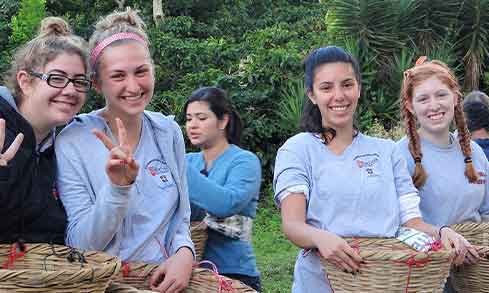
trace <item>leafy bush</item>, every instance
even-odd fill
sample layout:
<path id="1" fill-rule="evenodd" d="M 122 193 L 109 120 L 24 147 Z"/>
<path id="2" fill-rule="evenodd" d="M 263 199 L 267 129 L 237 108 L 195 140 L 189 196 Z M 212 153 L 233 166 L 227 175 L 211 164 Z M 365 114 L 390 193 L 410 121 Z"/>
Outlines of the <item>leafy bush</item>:
<path id="1" fill-rule="evenodd" d="M 21 0 L 21 7 L 17 15 L 12 18 L 11 25 L 12 30 L 11 34 L 9 38 L 9 42 L 11 47 L 15 47 L 24 43 L 28 41 L 35 36 L 41 21 L 45 15 L 45 0 Z"/>

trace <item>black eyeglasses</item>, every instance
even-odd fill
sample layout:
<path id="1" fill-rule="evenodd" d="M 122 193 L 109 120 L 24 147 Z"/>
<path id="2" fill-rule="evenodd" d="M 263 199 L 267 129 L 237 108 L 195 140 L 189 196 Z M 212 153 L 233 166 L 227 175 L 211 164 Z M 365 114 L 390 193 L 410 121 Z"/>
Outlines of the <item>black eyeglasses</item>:
<path id="1" fill-rule="evenodd" d="M 55 88 L 64 88 L 71 82 L 72 82 L 76 91 L 81 92 L 88 92 L 91 87 L 91 81 L 85 78 L 70 78 L 64 75 L 60 74 L 49 74 L 33 72 L 32 71 L 28 73 L 32 74 L 31 75 L 47 82 L 48 85 Z"/>

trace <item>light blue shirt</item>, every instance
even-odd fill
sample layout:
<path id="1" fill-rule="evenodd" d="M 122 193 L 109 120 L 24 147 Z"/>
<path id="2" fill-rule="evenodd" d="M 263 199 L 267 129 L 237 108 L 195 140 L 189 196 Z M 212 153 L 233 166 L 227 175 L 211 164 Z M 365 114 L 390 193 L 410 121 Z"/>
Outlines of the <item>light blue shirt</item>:
<path id="1" fill-rule="evenodd" d="M 172 120 L 158 113 L 145 112 L 143 120 L 142 134 L 134 155 L 140 167 L 135 183 L 129 186 L 123 187 L 112 185 L 104 169 L 110 152 L 90 131 L 95 128 L 103 131 L 114 140 L 111 131 L 104 119 L 95 112 L 79 116 L 61 132 L 56 141 L 56 149 L 59 172 L 57 186 L 68 216 L 68 225 L 66 239 L 68 245 L 84 249 L 104 251 L 130 261 L 141 261 L 151 263 L 160 263 L 173 254 L 182 246 L 193 247 L 189 231 L 190 208 L 188 199 L 184 163 L 184 150 L 183 139 L 179 126 Z"/>
<path id="2" fill-rule="evenodd" d="M 395 145 L 393 141 L 366 136 L 359 133 L 340 156 L 331 152 L 317 135 L 310 133 L 301 133 L 289 139 L 278 151 L 275 166 L 273 185 L 276 197 L 289 188 L 305 184 L 310 192 L 306 196 L 306 222 L 314 227 L 332 232 L 341 237 L 351 236 L 368 237 L 393 237 L 400 226 L 400 218 L 399 197 L 417 192 L 412 183 L 404 159 L 395 149 Z M 294 272 L 293 292 L 331 292 L 324 269 L 315 253 L 304 254 L 302 250 L 297 259 Z"/>
<path id="3" fill-rule="evenodd" d="M 189 188 L 189 194 L 191 202 L 216 217 L 227 217 L 238 214 L 255 219 L 261 181 L 261 166 L 258 157 L 250 152 L 242 149 L 235 145 L 230 145 L 212 164 L 207 177 L 199 172 L 205 168 L 205 162 L 202 152 L 196 153 L 190 153 L 186 155 L 187 163 L 187 172 Z M 209 260 L 215 263 L 220 273 L 231 274 L 240 274 L 250 276 L 259 276 L 256 264 L 256 259 L 251 242 L 231 238 L 214 231 L 210 230 L 204 254 L 204 259 Z"/>
<path id="4" fill-rule="evenodd" d="M 486 178 L 489 171 L 489 164 L 482 149 L 475 143 L 471 142 L 473 164 L 480 177 L 479 182 L 470 184 L 464 174 L 465 170 L 464 157 L 458 141 L 455 136 L 451 135 L 451 144 L 447 146 L 437 146 L 424 139 L 421 139 L 421 150 L 423 154 L 422 164 L 427 174 L 427 179 L 424 185 L 419 189 L 420 203 L 420 208 L 424 221 L 436 226 L 448 225 L 470 221 L 475 222 L 481 222 L 484 217 L 489 221 L 489 183 Z M 410 174 L 414 173 L 415 165 L 414 160 L 408 149 L 408 141 L 405 136 L 397 143 L 397 147 L 407 161 Z"/>

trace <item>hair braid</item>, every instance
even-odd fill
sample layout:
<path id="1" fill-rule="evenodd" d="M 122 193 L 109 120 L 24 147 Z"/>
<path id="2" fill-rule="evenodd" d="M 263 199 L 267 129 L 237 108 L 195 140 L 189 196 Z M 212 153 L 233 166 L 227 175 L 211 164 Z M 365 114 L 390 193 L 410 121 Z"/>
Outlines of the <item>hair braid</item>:
<path id="1" fill-rule="evenodd" d="M 426 182 L 427 174 L 425 170 L 422 165 L 422 159 L 423 155 L 421 149 L 420 138 L 416 128 L 416 122 L 415 117 L 408 109 L 407 105 L 408 101 L 405 99 L 401 99 L 401 115 L 403 119 L 405 124 L 406 134 L 408 138 L 408 148 L 415 162 L 415 169 L 412 177 L 414 185 L 418 188 L 422 186 Z"/>
<path id="2" fill-rule="evenodd" d="M 455 106 L 454 117 L 458 132 L 459 142 L 463 154 L 465 158 L 464 161 L 466 165 L 465 170 L 465 175 L 469 181 L 469 182 L 473 183 L 478 180 L 478 175 L 473 164 L 472 159 L 472 152 L 470 142 L 470 134 L 468 130 L 463 111 L 463 107 L 462 100 L 459 95 Z"/>

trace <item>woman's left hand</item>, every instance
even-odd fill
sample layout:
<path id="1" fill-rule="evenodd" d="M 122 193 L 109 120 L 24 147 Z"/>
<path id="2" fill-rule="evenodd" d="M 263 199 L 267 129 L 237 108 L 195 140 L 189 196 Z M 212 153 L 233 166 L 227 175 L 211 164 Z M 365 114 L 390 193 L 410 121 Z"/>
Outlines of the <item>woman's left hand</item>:
<path id="1" fill-rule="evenodd" d="M 465 238 L 448 227 L 441 227 L 440 234 L 442 243 L 446 249 L 455 249 L 455 255 L 454 264 L 459 265 L 465 262 L 474 263 L 479 260 L 477 251 L 474 248 Z"/>
<path id="2" fill-rule="evenodd" d="M 192 272 L 193 254 L 190 249 L 186 247 L 181 247 L 178 251 L 159 266 L 152 275 L 150 281 L 151 290 L 158 291 L 158 292 L 175 293 L 180 292 L 188 286 L 189 280 Z"/>

